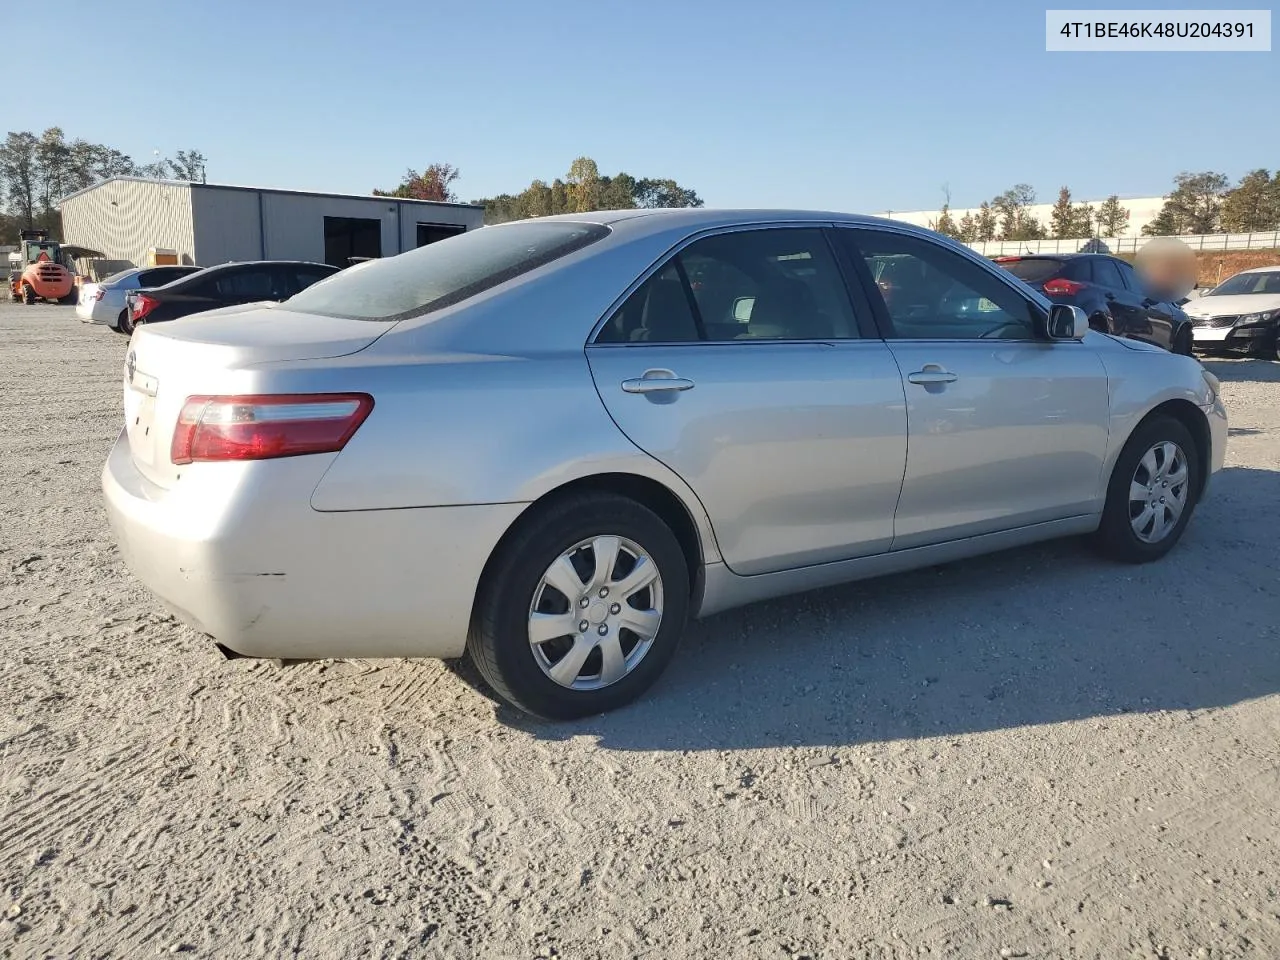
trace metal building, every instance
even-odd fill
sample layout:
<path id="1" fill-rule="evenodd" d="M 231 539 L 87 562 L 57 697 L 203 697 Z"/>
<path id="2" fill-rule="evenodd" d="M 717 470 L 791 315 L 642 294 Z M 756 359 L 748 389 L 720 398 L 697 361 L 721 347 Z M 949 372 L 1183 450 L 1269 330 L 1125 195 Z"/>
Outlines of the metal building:
<path id="1" fill-rule="evenodd" d="M 196 183 L 115 176 L 62 199 L 63 235 L 67 242 L 101 251 L 107 258 L 124 259 L 142 265 L 152 247 L 177 251 L 179 262 L 210 266 L 225 262 L 270 259 L 309 260 L 345 267 L 354 259 L 394 255 L 482 225 L 483 207 L 476 205 Z"/>

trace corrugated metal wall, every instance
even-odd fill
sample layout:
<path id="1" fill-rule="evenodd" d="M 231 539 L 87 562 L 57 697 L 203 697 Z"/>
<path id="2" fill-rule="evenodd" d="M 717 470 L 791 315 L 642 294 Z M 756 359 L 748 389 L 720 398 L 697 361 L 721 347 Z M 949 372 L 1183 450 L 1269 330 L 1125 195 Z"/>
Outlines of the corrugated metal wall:
<path id="1" fill-rule="evenodd" d="M 150 246 L 175 249 L 184 261 L 207 267 L 227 262 L 269 259 L 325 260 L 325 216 L 378 220 L 383 257 L 415 249 L 418 223 L 464 225 L 469 231 L 483 225 L 483 210 L 472 206 L 398 201 L 394 198 L 350 197 L 128 179 L 106 181 L 64 201 L 62 208 L 67 241 L 101 250 L 108 256 L 142 264 Z"/>
<path id="2" fill-rule="evenodd" d="M 231 261 L 249 261 L 263 259 L 259 223 L 259 200 L 257 191 L 219 189 L 195 184 L 192 191 L 195 226 L 195 249 L 198 263 L 203 266 L 211 266 Z"/>
<path id="3" fill-rule="evenodd" d="M 152 247 L 174 249 L 182 262 L 196 264 L 191 185 L 163 182 L 120 179 L 109 181 L 64 201 L 61 208 L 66 242 L 100 250 L 110 259 L 126 259 L 138 265 L 144 264 L 148 248 Z"/>

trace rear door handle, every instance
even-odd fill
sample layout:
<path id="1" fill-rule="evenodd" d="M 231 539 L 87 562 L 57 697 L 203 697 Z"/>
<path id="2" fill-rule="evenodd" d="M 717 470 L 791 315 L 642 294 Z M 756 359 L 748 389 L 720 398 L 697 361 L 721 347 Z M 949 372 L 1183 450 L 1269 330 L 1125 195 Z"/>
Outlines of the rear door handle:
<path id="1" fill-rule="evenodd" d="M 644 394 L 677 391 L 686 391 L 693 388 L 695 384 L 692 380 L 677 377 L 672 370 L 662 369 L 651 369 L 645 371 L 642 377 L 624 380 L 621 385 L 624 392 L 635 394 Z"/>
<path id="2" fill-rule="evenodd" d="M 958 379 L 957 375 L 948 371 L 939 364 L 926 364 L 921 370 L 907 374 L 909 382 L 922 385 L 937 384 L 945 384 L 954 382 Z"/>

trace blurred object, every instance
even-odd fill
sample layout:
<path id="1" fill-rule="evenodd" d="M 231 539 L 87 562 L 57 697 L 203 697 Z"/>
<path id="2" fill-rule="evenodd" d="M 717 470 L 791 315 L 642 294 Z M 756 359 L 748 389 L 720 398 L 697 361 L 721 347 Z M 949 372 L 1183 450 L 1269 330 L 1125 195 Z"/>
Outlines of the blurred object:
<path id="1" fill-rule="evenodd" d="M 1196 286 L 1198 267 L 1195 254 L 1186 243 L 1174 237 L 1158 237 L 1145 244 L 1136 254 L 1135 265 L 1144 282 L 1154 297 L 1161 300 L 1180 301 Z"/>

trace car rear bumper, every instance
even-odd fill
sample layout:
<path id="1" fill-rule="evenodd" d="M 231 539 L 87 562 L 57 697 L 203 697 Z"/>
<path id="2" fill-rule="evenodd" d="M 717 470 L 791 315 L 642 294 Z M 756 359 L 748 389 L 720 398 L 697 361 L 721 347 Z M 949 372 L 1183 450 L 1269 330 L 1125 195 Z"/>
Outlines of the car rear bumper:
<path id="1" fill-rule="evenodd" d="M 113 310 L 109 305 L 102 301 L 79 302 L 75 307 L 76 316 L 83 322 L 99 324 L 111 323 L 119 313 L 119 309 Z"/>
<path id="2" fill-rule="evenodd" d="M 197 464 L 167 491 L 149 482 L 134 465 L 126 433 L 121 432 L 101 475 L 107 512 L 126 565 L 179 618 L 239 654 L 252 657 L 307 658 L 336 657 L 457 657 L 463 652 L 477 584 L 493 547 L 526 505 L 508 504 L 324 513 L 311 509 L 308 496 L 333 458 L 317 456 L 232 464 Z"/>

